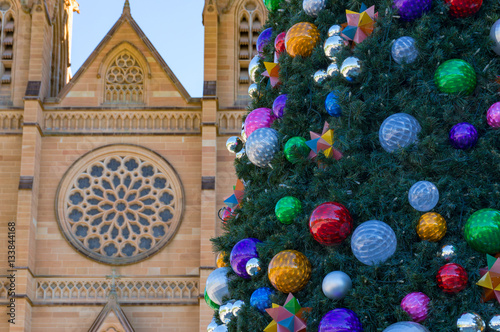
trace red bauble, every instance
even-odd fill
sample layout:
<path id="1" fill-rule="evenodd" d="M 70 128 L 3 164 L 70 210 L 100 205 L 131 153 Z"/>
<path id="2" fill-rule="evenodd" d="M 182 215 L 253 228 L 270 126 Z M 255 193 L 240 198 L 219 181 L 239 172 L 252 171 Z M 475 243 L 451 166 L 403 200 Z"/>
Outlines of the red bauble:
<path id="1" fill-rule="evenodd" d="M 316 241 L 324 245 L 329 246 L 340 244 L 344 240 L 351 234 L 353 229 L 352 218 L 346 207 L 339 203 L 333 202 L 327 202 L 318 206 L 311 215 L 309 222 L 310 231 Z"/>
<path id="2" fill-rule="evenodd" d="M 468 279 L 467 273 L 463 267 L 458 264 L 454 263 L 448 263 L 440 268 L 436 277 L 438 285 L 444 292 L 449 293 L 457 293 L 461 291 L 466 287 Z"/>
<path id="3" fill-rule="evenodd" d="M 286 32 L 281 32 L 276 38 L 274 43 L 276 52 L 281 53 L 285 52 L 286 48 L 285 43 Z"/>
<path id="4" fill-rule="evenodd" d="M 467 17 L 473 15 L 478 12 L 482 5 L 483 0 L 445 0 L 446 3 L 450 5 L 450 16 L 460 18 Z"/>
<path id="5" fill-rule="evenodd" d="M 221 218 L 224 223 L 232 216 L 233 212 L 231 208 L 227 207 L 226 207 L 222 209 Z"/>

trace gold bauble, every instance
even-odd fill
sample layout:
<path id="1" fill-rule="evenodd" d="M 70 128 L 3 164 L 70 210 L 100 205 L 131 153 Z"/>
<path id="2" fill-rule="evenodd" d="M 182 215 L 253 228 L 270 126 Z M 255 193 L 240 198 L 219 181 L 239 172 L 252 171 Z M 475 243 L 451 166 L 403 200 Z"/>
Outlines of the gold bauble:
<path id="1" fill-rule="evenodd" d="M 225 267 L 229 267 L 230 265 L 224 262 L 224 258 L 227 256 L 225 252 L 221 252 L 217 255 L 216 264 L 217 268 Z"/>
<path id="2" fill-rule="evenodd" d="M 305 255 L 295 250 L 284 250 L 275 255 L 269 264 L 268 271 L 268 277 L 274 288 L 283 293 L 294 293 L 304 288 L 308 282 L 311 276 L 311 264 Z"/>
<path id="3" fill-rule="evenodd" d="M 436 242 L 441 240 L 445 236 L 447 229 L 446 221 L 440 214 L 433 212 L 428 212 L 421 216 L 418 223 L 417 228 L 417 233 L 421 240 L 426 240 L 432 242 Z"/>
<path id="4" fill-rule="evenodd" d="M 318 29 L 314 24 L 306 22 L 302 22 L 294 25 L 288 30 L 285 39 L 286 50 L 289 55 L 293 57 L 297 55 L 307 57 L 311 55 L 313 50 L 317 44 L 320 39 L 320 35 Z"/>

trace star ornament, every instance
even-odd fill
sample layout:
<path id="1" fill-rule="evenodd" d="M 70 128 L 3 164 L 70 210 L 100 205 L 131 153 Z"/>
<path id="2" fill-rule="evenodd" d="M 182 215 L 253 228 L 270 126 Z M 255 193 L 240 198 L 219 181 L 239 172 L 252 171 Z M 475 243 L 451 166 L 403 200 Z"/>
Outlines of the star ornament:
<path id="1" fill-rule="evenodd" d="M 354 44 L 358 44 L 365 40 L 374 31 L 375 20 L 378 16 L 378 12 L 375 14 L 375 5 L 367 8 L 365 4 L 361 4 L 361 8 L 359 13 L 354 11 L 346 10 L 347 23 L 341 25 L 343 29 L 341 33 L 341 37 L 347 42 L 352 41 Z"/>
<path id="2" fill-rule="evenodd" d="M 271 308 L 265 311 L 274 319 L 264 330 L 264 332 L 297 332 L 306 331 L 306 325 L 305 320 L 303 317 L 304 312 L 309 312 L 312 308 L 302 308 L 297 299 L 290 292 L 284 305 L 280 306 L 273 303 Z"/>
<path id="3" fill-rule="evenodd" d="M 325 122 L 322 133 L 321 134 L 313 132 L 310 132 L 311 140 L 307 141 L 306 143 L 311 150 L 309 157 L 311 159 L 315 158 L 321 151 L 327 158 L 333 158 L 336 160 L 340 160 L 343 156 L 341 152 L 332 147 L 334 141 L 333 137 L 334 131 L 329 128 L 329 123 Z"/>
<path id="4" fill-rule="evenodd" d="M 272 87 L 275 87 L 276 85 L 281 83 L 279 77 L 280 66 L 279 63 L 273 62 L 264 62 L 264 65 L 266 69 L 267 70 L 261 74 L 264 76 L 270 78 L 270 82 Z"/>
<path id="5" fill-rule="evenodd" d="M 244 186 L 243 182 L 239 179 L 238 179 L 235 186 L 233 186 L 233 194 L 224 200 L 224 203 L 232 210 L 233 210 L 239 206 L 242 200 L 244 193 Z"/>
<path id="6" fill-rule="evenodd" d="M 487 302 L 495 298 L 500 304 L 500 260 L 492 256 L 488 255 L 487 256 L 488 267 L 480 270 L 480 274 L 482 277 L 476 284 L 484 288 L 484 293 L 482 298 L 482 302 Z"/>

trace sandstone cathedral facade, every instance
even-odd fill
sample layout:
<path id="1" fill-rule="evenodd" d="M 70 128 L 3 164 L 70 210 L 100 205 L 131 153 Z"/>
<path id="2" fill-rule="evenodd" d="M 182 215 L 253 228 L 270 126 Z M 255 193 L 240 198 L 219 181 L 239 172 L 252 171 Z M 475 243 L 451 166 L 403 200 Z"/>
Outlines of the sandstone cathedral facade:
<path id="1" fill-rule="evenodd" d="M 206 276 L 216 267 L 210 239 L 220 232 L 217 214 L 236 181 L 232 164 L 234 158 L 225 148 L 226 138 L 240 133 L 242 117 L 248 104 L 248 64 L 256 52 L 256 41 L 267 14 L 262 0 L 207 0 L 202 11 L 205 32 L 203 97 L 190 96 L 134 20 L 128 0 L 119 19 L 73 77 L 69 73 L 73 13 L 79 9 L 76 0 L 0 0 L 0 281 L 0 331 L 70 331 L 113 332 L 144 331 L 205 331 L 213 312 L 203 301 Z"/>

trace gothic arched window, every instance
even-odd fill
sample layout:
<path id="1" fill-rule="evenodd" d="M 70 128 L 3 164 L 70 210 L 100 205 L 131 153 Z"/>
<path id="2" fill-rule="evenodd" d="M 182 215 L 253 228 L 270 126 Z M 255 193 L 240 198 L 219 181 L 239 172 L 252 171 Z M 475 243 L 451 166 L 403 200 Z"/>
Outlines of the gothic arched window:
<path id="1" fill-rule="evenodd" d="M 2 1 L 0 4 L 0 22 L 1 33 L 0 31 L 1 39 L 0 43 L 1 65 L 1 84 L 3 85 L 10 84 L 12 80 L 12 65 L 14 58 L 14 34 L 15 30 L 14 9 L 12 3 L 9 1 Z"/>
<path id="2" fill-rule="evenodd" d="M 105 79 L 105 103 L 132 104 L 139 104 L 144 102 L 144 72 L 136 58 L 129 52 L 126 51 L 119 54 L 110 64 L 106 72 Z"/>

